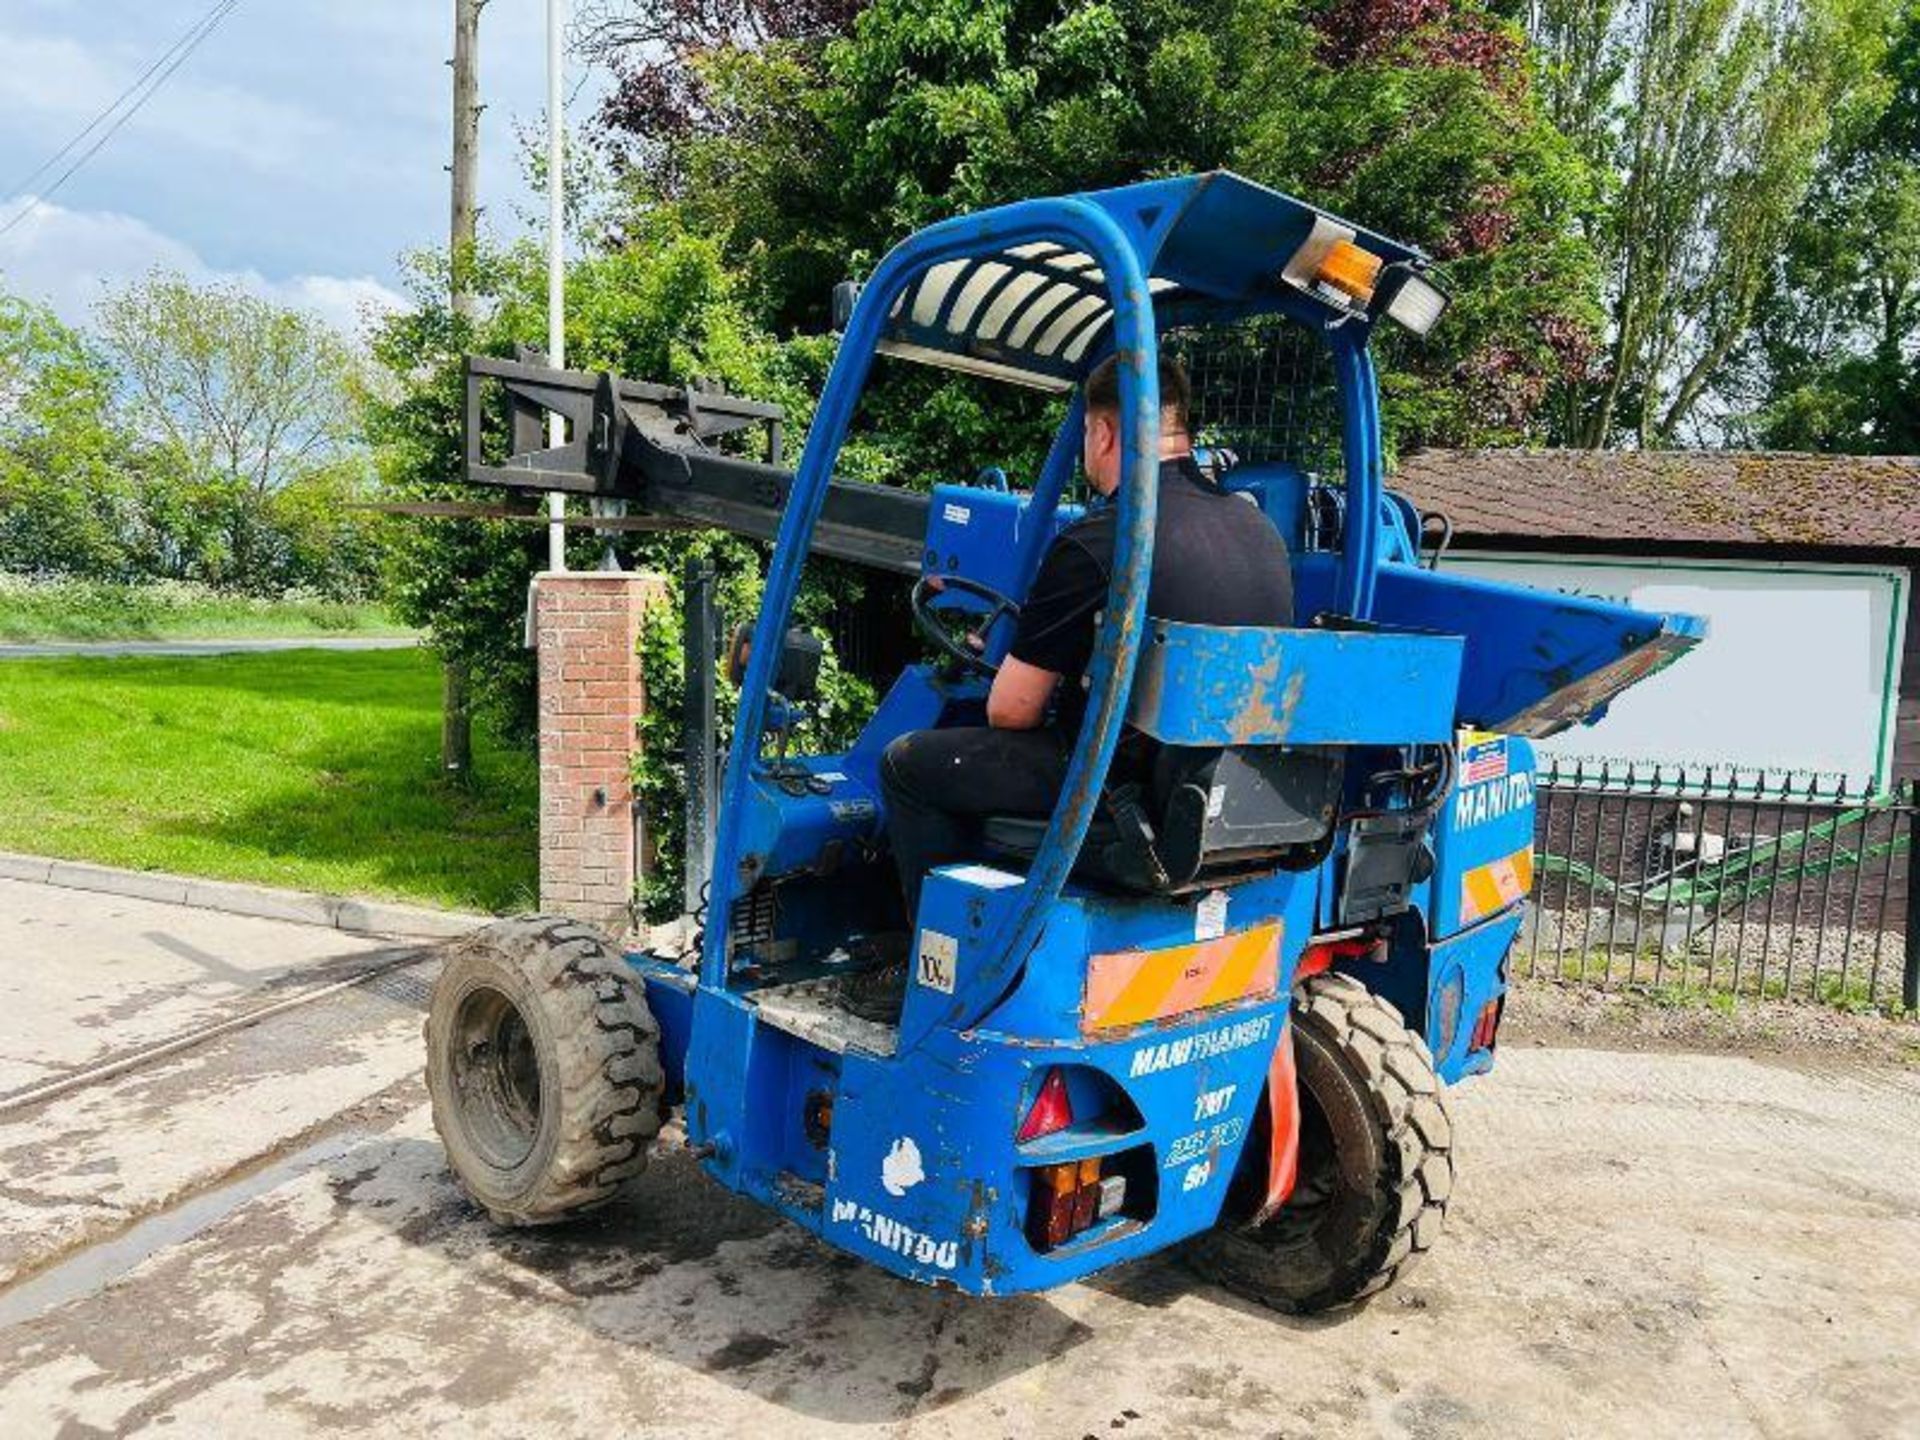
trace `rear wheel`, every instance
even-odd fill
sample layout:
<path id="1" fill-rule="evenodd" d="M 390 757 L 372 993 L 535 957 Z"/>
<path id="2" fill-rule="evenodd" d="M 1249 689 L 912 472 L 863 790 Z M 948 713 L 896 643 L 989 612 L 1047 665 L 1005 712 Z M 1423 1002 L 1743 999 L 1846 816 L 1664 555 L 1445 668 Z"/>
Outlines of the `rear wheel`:
<path id="1" fill-rule="evenodd" d="M 658 1031 L 637 977 L 599 931 L 571 920 L 538 917 L 500 922 L 468 936 L 454 946 L 435 985 L 425 1030 L 432 1115 L 452 1167 L 474 1199 L 501 1224 L 542 1225 L 603 1203 L 645 1167 L 647 1145 L 659 1129 L 664 1078 L 658 1055 Z"/>
<path id="2" fill-rule="evenodd" d="M 1304 983 L 1293 1005 L 1293 1037 L 1299 1082 L 1300 1152 L 1296 1187 L 1278 1213 L 1256 1227 L 1223 1225 L 1189 1243 L 1186 1258 L 1206 1278 L 1279 1310 L 1301 1313 L 1337 1308 L 1383 1290 L 1438 1239 L 1452 1186 L 1451 1123 L 1430 1053 L 1392 1005 L 1349 977 L 1325 973 Z"/>

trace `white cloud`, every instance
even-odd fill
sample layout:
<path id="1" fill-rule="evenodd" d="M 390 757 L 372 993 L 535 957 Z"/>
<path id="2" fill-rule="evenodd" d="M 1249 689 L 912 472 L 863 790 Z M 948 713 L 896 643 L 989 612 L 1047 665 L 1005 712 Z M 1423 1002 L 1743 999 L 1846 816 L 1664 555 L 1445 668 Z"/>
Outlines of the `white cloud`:
<path id="1" fill-rule="evenodd" d="M 368 319 L 410 307 L 404 297 L 371 276 L 346 277 L 323 275 L 299 275 L 277 285 L 268 285 L 260 292 L 279 303 L 315 313 L 345 333 L 358 334 Z"/>
<path id="2" fill-rule="evenodd" d="M 156 268 L 177 271 L 196 283 L 231 282 L 274 303 L 307 310 L 348 334 L 359 335 L 369 316 L 406 307 L 405 298 L 372 276 L 297 275 L 272 280 L 255 270 L 220 270 L 206 263 L 193 248 L 134 217 L 107 211 L 75 211 L 47 202 L 0 239 L 0 288 L 46 303 L 70 324 L 88 324 L 93 306 L 108 290 L 136 279 Z M 18 212 L 9 207 L 0 222 Z"/>
<path id="3" fill-rule="evenodd" d="M 297 163 L 333 136 L 334 126 L 314 110 L 224 83 L 191 77 L 192 58 L 154 94 L 128 126 L 138 126 L 149 144 L 198 149 L 263 171 Z M 133 53 L 85 46 L 73 40 L 0 30 L 0 54 L 7 58 L 0 70 L 0 110 L 34 120 L 49 137 L 58 132 L 63 140 L 104 110 L 152 63 Z"/>
<path id="4" fill-rule="evenodd" d="M 200 277 L 229 274 L 260 291 L 351 323 L 362 300 L 392 305 L 405 252 L 445 242 L 451 27 L 448 7 L 383 0 L 293 6 L 257 2 L 239 7 L 133 118 L 52 197 L 57 204 L 0 239 L 0 286 L 46 297 L 70 318 L 85 319 L 101 288 L 161 263 Z M 0 0 L 0 225 L 18 204 L 9 193 L 171 45 L 205 0 L 188 5 L 103 5 L 97 0 Z M 522 175 L 518 126 L 538 124 L 544 102 L 543 8 L 518 1 L 486 7 L 480 40 L 483 95 L 480 190 L 483 231 L 502 238 L 541 224 L 544 209 Z M 587 82 L 568 104 L 576 120 L 593 112 L 605 79 L 574 66 L 568 78 Z M 23 188 L 44 189 L 65 161 Z"/>

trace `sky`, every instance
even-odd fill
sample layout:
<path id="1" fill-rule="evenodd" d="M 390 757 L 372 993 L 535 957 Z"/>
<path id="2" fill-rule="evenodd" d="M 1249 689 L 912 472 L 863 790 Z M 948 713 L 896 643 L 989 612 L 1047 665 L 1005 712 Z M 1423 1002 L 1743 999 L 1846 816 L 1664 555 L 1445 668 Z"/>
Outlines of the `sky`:
<path id="1" fill-rule="evenodd" d="M 133 119 L 60 189 L 0 240 L 0 289 L 48 303 L 68 322 L 84 324 L 102 291 L 162 266 L 199 281 L 231 280 L 275 301 L 302 306 L 351 331 L 369 308 L 401 304 L 403 253 L 446 242 L 453 0 L 242 0 Z M 211 7 L 211 0 L 102 5 L 96 0 L 0 0 L 0 226 L 20 210 L 19 183 L 54 154 Z M 544 122 L 544 6 L 540 0 L 489 0 L 480 23 L 482 229 L 501 237 L 525 232 L 544 220 L 544 206 L 522 180 L 520 131 L 537 132 Z M 590 114 L 595 98 L 590 83 L 573 94 L 568 114 L 575 125 Z"/>

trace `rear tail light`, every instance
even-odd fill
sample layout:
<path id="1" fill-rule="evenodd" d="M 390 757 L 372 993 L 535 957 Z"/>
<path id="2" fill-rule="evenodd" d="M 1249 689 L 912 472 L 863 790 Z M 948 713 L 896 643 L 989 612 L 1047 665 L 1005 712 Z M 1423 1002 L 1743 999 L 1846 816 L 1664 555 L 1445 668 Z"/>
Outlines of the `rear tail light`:
<path id="1" fill-rule="evenodd" d="M 1036 1250 L 1050 1250 L 1065 1242 L 1073 1233 L 1077 1164 L 1066 1164 L 1046 1167 L 1034 1172 L 1032 1197 L 1028 1219 L 1028 1238 Z"/>
<path id="2" fill-rule="evenodd" d="M 1107 1217 L 1118 1213 L 1125 1202 L 1126 1180 L 1120 1175 L 1102 1176 L 1102 1159 L 1093 1157 L 1077 1161 L 1041 1167 L 1031 1170 L 1032 1186 L 1027 1228 L 1029 1241 L 1037 1251 L 1053 1250 Z"/>
<path id="3" fill-rule="evenodd" d="M 1491 1049 L 1495 1039 L 1500 1015 L 1500 1001 L 1496 999 L 1485 1004 L 1478 1014 L 1470 1039 L 1468 1048 L 1470 1052 Z"/>
<path id="4" fill-rule="evenodd" d="M 1046 1074 L 1034 1103 L 1019 1127 L 1016 1137 L 1017 1142 L 1024 1143 L 1067 1129 L 1073 1123 L 1073 1113 L 1064 1076 L 1059 1069 L 1050 1069 Z"/>
<path id="5" fill-rule="evenodd" d="M 1140 1181 L 1141 1145 L 1104 1155 L 1086 1155 L 1086 1150 L 1123 1144 L 1140 1133 L 1144 1124 L 1137 1108 L 1112 1079 L 1088 1067 L 1050 1066 L 1039 1073 L 1039 1085 L 1015 1132 L 1018 1145 L 1027 1146 L 1023 1159 L 1042 1160 L 1066 1151 L 1081 1158 L 1027 1166 L 1024 1170 L 1030 1183 L 1026 1229 L 1029 1242 L 1037 1252 L 1054 1250 L 1128 1207 L 1130 1175 L 1135 1180 L 1135 1202 L 1152 1203 L 1152 1175 Z"/>
<path id="6" fill-rule="evenodd" d="M 1079 1162 L 1076 1180 L 1073 1232 L 1077 1234 L 1089 1228 L 1096 1218 L 1100 1194 L 1101 1166 L 1099 1159 L 1093 1158 Z"/>

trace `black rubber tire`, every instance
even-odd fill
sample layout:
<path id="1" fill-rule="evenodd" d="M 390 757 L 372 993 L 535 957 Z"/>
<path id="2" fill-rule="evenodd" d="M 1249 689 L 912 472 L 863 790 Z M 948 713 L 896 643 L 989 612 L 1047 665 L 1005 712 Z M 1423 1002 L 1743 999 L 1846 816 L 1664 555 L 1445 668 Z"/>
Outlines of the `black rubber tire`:
<path id="1" fill-rule="evenodd" d="M 1439 1238 L 1453 1182 L 1452 1128 L 1443 1090 L 1424 1040 L 1409 1030 L 1397 1009 L 1350 977 L 1326 973 L 1304 982 L 1295 997 L 1292 1027 L 1300 1089 L 1301 1157 L 1295 1191 L 1279 1212 L 1256 1228 L 1224 1224 L 1187 1244 L 1186 1260 L 1207 1279 L 1277 1310 L 1301 1314 L 1334 1309 L 1374 1295 L 1392 1283 Z"/>
<path id="2" fill-rule="evenodd" d="M 660 1127 L 664 1086 L 657 1030 L 640 981 L 605 937 L 591 926 L 558 917 L 529 917 L 495 923 L 454 943 L 436 982 L 425 1027 L 427 1079 L 433 1118 L 456 1176 L 497 1223 L 518 1226 L 547 1224 L 604 1203 L 645 1167 L 648 1145 Z"/>

